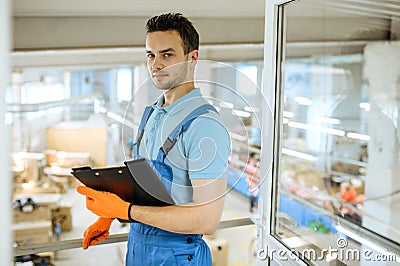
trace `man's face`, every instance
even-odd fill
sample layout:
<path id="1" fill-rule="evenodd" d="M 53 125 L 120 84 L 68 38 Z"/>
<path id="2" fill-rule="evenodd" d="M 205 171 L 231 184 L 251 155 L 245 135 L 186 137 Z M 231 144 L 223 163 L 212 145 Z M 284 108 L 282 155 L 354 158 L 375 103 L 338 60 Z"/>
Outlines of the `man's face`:
<path id="1" fill-rule="evenodd" d="M 148 33 L 146 40 L 147 66 L 154 84 L 158 88 L 162 90 L 167 90 L 175 87 L 190 80 L 191 74 L 190 64 L 188 64 L 188 60 L 191 53 L 185 55 L 184 52 L 182 39 L 177 31 L 157 31 L 155 32 Z"/>

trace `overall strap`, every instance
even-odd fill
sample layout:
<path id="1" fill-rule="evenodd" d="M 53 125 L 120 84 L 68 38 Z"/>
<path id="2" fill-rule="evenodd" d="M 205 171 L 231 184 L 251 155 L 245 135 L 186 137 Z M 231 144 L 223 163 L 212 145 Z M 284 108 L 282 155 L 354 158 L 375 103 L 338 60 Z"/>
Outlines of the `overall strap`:
<path id="1" fill-rule="evenodd" d="M 148 106 L 146 107 L 143 113 L 140 124 L 139 125 L 137 134 L 133 148 L 134 153 L 134 157 L 135 159 L 139 159 L 139 146 L 144 133 L 144 129 L 147 122 L 151 115 L 154 110 L 154 104 L 150 106 Z"/>
<path id="2" fill-rule="evenodd" d="M 212 105 L 208 104 L 205 104 L 200 106 L 195 109 L 190 113 L 172 130 L 163 144 L 160 148 L 158 153 L 157 160 L 164 162 L 165 157 L 175 144 L 180 134 L 187 130 L 187 129 L 194 120 L 198 117 L 209 112 L 210 110 L 215 112 L 218 113 L 217 111 Z"/>

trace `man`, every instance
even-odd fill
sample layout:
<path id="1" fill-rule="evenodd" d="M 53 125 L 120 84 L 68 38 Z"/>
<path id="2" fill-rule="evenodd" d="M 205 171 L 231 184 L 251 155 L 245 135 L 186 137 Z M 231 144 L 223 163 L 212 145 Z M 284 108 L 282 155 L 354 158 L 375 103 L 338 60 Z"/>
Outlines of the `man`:
<path id="1" fill-rule="evenodd" d="M 343 186 L 344 186 L 343 192 L 341 194 L 341 198 L 346 202 L 352 203 L 356 202 L 357 196 L 357 192 L 354 188 L 350 181 L 346 181 Z"/>
<path id="2" fill-rule="evenodd" d="M 83 249 L 100 242 L 107 237 L 110 225 L 114 218 L 130 219 L 138 222 L 131 223 L 126 258 L 126 265 L 182 265 L 188 263 L 195 265 L 211 265 L 211 257 L 209 249 L 202 238 L 202 234 L 212 234 L 216 229 L 222 213 L 226 188 L 226 179 L 225 172 L 230 151 L 230 140 L 228 132 L 219 120 L 217 112 L 211 111 L 194 119 L 186 130 L 179 135 L 174 146 L 170 150 L 163 163 L 171 167 L 173 176 L 171 195 L 176 204 L 164 207 L 138 206 L 125 202 L 113 193 L 95 191 L 87 187 L 79 186 L 76 191 L 86 196 L 86 207 L 99 216 L 98 220 L 84 232 Z M 172 129 L 193 110 L 206 102 L 194 84 L 194 71 L 198 58 L 199 36 L 192 23 L 179 13 L 170 13 L 156 16 L 148 20 L 146 27 L 147 34 L 146 40 L 147 65 L 154 85 L 164 93 L 152 108 L 153 112 L 149 117 L 142 137 L 138 144 L 138 155 L 149 160 L 158 160 L 159 151 Z"/>

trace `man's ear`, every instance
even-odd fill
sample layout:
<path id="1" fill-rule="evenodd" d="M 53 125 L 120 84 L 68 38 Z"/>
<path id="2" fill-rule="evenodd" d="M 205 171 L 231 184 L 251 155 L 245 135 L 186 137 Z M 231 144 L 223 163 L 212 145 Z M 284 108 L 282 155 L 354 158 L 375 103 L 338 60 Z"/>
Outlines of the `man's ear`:
<path id="1" fill-rule="evenodd" d="M 189 57 L 188 58 L 191 63 L 195 63 L 198 59 L 199 52 L 198 50 L 194 50 L 189 53 Z"/>
<path id="2" fill-rule="evenodd" d="M 188 58 L 188 64 L 189 62 L 188 66 L 190 66 L 190 68 L 194 71 L 195 68 L 198 60 L 198 50 L 194 50 L 190 52 Z"/>

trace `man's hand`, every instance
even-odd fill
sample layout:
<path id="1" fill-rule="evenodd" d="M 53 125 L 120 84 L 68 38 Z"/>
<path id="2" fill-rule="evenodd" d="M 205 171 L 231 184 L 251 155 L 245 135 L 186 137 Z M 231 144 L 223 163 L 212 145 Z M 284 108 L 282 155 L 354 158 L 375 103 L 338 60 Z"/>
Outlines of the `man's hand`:
<path id="1" fill-rule="evenodd" d="M 86 196 L 86 207 L 95 214 L 101 217 L 108 218 L 120 218 L 125 220 L 129 220 L 128 211 L 130 203 L 123 201 L 121 198 L 114 194 L 109 192 L 97 191 L 85 186 L 77 186 L 77 192 L 81 194 Z"/>
<path id="2" fill-rule="evenodd" d="M 109 235 L 109 230 L 113 219 L 109 218 L 107 218 L 99 217 L 96 222 L 95 222 L 86 229 L 84 233 L 83 238 L 82 245 L 84 250 L 85 250 L 90 246 L 97 244 L 97 243 L 102 241 L 108 237 Z"/>

